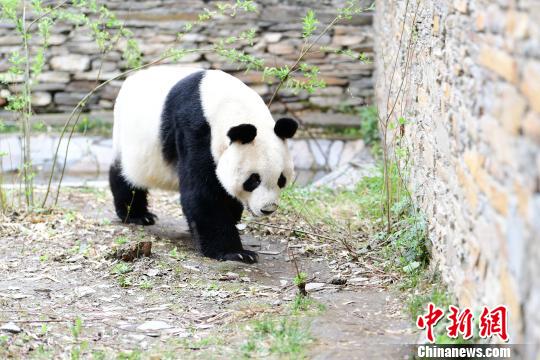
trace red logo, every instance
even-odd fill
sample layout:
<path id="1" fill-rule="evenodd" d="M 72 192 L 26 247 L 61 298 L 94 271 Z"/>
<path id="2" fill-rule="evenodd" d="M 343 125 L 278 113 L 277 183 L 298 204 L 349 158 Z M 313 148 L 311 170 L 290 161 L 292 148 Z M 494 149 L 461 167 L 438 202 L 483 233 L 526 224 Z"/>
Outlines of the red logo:
<path id="1" fill-rule="evenodd" d="M 482 308 L 482 312 L 479 319 L 479 334 L 481 338 L 489 338 L 493 336 L 498 336 L 503 341 L 508 341 L 509 339 L 507 328 L 507 322 L 508 316 L 506 306 L 502 305 L 491 310 L 485 306 Z M 462 311 L 456 306 L 451 305 L 449 308 L 449 313 L 447 317 L 449 324 L 446 328 L 447 336 L 454 339 L 461 335 L 463 339 L 467 340 L 473 337 L 474 316 L 471 309 L 466 308 Z M 427 313 L 418 317 L 416 323 L 419 329 L 426 330 L 426 340 L 431 343 L 435 342 L 434 328 L 437 324 L 444 316 L 444 310 L 435 306 L 433 303 L 429 303 Z"/>
<path id="2" fill-rule="evenodd" d="M 483 307 L 482 313 L 480 317 L 480 337 L 485 338 L 491 337 L 495 335 L 499 336 L 502 341 L 508 341 L 507 322 L 507 307 L 502 305 L 497 307 L 490 311 L 487 307 Z"/>
<path id="3" fill-rule="evenodd" d="M 451 338 L 457 338 L 460 333 L 463 335 L 463 339 L 470 339 L 473 335 L 473 321 L 474 317 L 470 309 L 466 308 L 462 313 L 457 307 L 451 305 L 449 309 L 451 313 L 447 318 L 450 320 L 451 324 L 447 328 L 447 335 Z"/>
<path id="4" fill-rule="evenodd" d="M 428 314 L 418 317 L 417 322 L 417 326 L 421 329 L 427 329 L 427 338 L 429 342 L 433 343 L 434 341 L 433 328 L 441 319 L 444 315 L 443 310 L 435 307 L 434 303 L 429 303 L 428 308 Z"/>

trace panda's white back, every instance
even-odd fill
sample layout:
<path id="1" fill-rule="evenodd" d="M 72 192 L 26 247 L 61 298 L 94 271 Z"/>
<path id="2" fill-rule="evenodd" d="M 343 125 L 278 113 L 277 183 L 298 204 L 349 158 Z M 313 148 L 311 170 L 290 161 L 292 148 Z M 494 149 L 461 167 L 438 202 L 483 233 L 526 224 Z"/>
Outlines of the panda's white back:
<path id="1" fill-rule="evenodd" d="M 177 169 L 163 158 L 160 134 L 162 112 L 167 96 L 176 83 L 188 76 L 204 69 L 171 65 L 162 65 L 140 71 L 126 79 L 117 97 L 114 110 L 113 145 L 115 159 L 120 160 L 124 177 L 134 185 L 141 188 L 159 188 L 169 190 L 178 190 L 179 186 Z M 206 70 L 200 88 L 203 111 L 212 131 L 211 151 L 216 163 L 228 145 L 227 130 L 232 126 L 246 122 L 254 124 L 261 135 L 273 133 L 274 121 L 260 96 L 236 78 L 217 70 Z"/>
<path id="2" fill-rule="evenodd" d="M 113 148 L 115 159 L 120 159 L 123 176 L 134 185 L 143 188 L 161 188 L 171 190 L 178 190 L 178 176 L 174 168 L 163 160 L 160 139 L 160 133 L 161 115 L 166 96 L 174 85 L 186 76 L 201 69 L 170 66 L 159 66 L 140 71 L 128 77 L 122 86 L 117 97 L 114 109 Z"/>

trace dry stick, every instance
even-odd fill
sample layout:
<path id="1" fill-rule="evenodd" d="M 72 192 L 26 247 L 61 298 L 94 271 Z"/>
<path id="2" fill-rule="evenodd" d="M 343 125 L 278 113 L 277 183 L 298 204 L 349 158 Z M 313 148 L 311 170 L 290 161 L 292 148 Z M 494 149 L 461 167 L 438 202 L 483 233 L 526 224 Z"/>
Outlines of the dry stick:
<path id="1" fill-rule="evenodd" d="M 285 82 L 290 76 L 292 74 L 297 70 L 297 67 L 304 57 L 311 49 L 315 45 L 320 41 L 320 40 L 338 21 L 342 19 L 340 14 L 333 19 L 331 23 L 326 26 L 326 27 L 310 45 L 306 49 L 302 49 L 299 57 L 284 77 L 280 81 L 267 105 L 269 107 L 273 102 L 279 91 Z"/>
<path id="2" fill-rule="evenodd" d="M 397 70 L 397 66 L 399 54 L 401 52 L 402 42 L 403 39 L 407 12 L 410 0 L 407 0 L 406 3 L 405 9 L 404 18 L 401 30 L 398 49 L 396 53 L 394 64 L 391 77 L 388 91 L 387 100 L 386 110 L 388 109 L 390 100 L 394 77 Z M 388 122 L 388 118 L 387 116 L 387 120 Z"/>
<path id="3" fill-rule="evenodd" d="M 411 28 L 411 32 L 408 40 L 407 51 L 407 59 L 405 68 L 403 72 L 402 78 L 391 110 L 388 114 L 386 118 L 385 133 L 384 139 L 385 159 L 385 177 L 387 197 L 387 216 L 388 226 L 387 230 L 389 234 L 391 229 L 390 216 L 390 207 L 391 203 L 390 194 L 390 181 L 388 171 L 388 160 L 387 137 L 387 128 L 390 118 L 394 112 L 397 105 L 398 100 L 401 95 L 406 78 L 406 73 L 410 66 L 412 59 L 412 51 L 413 31 Z M 416 23 L 416 20 L 420 4 L 417 0 L 417 6 L 413 17 L 412 24 L 413 27 Z M 399 54 L 396 54 L 396 60 L 397 58 Z M 390 95 L 390 89 L 389 91 L 389 97 Z M 405 19 L 404 22 L 405 25 Z M 400 46 L 401 49 L 401 43 Z"/>
<path id="4" fill-rule="evenodd" d="M 59 8 L 66 4 L 69 0 L 65 0 L 57 5 L 53 8 L 46 12 L 42 14 L 35 19 L 27 26 L 26 31 L 28 33 L 33 25 L 37 22 L 43 18 L 47 16 Z"/>
<path id="5" fill-rule="evenodd" d="M 300 233 L 325 239 L 337 242 L 341 241 L 340 240 L 324 235 L 319 234 L 312 232 L 301 230 L 297 228 L 281 226 L 277 225 L 252 221 L 251 223 L 263 226 L 268 227 L 284 230 L 287 230 L 293 232 Z"/>
<path id="6" fill-rule="evenodd" d="M 403 76 L 391 110 L 387 115 L 384 123 L 383 134 L 384 132 L 383 141 L 384 171 L 384 175 L 386 192 L 386 199 L 387 229 L 387 233 L 390 233 L 392 225 L 391 220 L 391 209 L 390 211 L 391 204 L 390 183 L 390 179 L 388 163 L 388 141 L 387 137 L 388 133 L 388 123 L 395 109 L 404 84 L 404 78 Z M 405 15 L 400 36 L 400 44 L 398 49 L 398 53 L 396 53 L 396 60 L 394 64 L 390 86 L 388 91 L 387 106 L 388 106 L 390 100 L 392 83 L 393 83 L 393 78 L 397 70 L 397 64 L 399 53 L 401 50 L 402 42 L 406 20 L 406 12 Z M 419 1 L 417 1 L 417 5 L 413 19 L 413 26 L 416 22 L 416 19 L 419 8 Z M 413 32 L 411 29 L 411 34 L 408 43 L 407 52 L 409 52 L 413 36 Z M 407 0 L 406 9 L 408 8 L 409 0 Z M 410 60 L 410 56 L 407 60 L 407 64 Z"/>
<path id="7" fill-rule="evenodd" d="M 23 2 L 22 25 L 23 47 L 25 56 L 24 85 L 24 89 L 23 91 L 26 104 L 21 118 L 23 134 L 23 175 L 25 186 L 25 197 L 27 206 L 33 205 L 33 182 L 28 173 L 31 164 L 30 141 L 30 135 L 29 118 L 32 112 L 31 101 L 30 74 L 30 66 L 29 53 L 28 36 L 25 25 L 26 19 L 26 1 Z"/>

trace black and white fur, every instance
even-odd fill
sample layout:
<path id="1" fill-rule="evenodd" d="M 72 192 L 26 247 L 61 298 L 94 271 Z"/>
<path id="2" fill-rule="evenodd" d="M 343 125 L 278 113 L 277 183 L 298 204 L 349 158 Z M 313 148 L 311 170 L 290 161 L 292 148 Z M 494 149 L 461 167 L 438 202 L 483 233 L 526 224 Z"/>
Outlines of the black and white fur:
<path id="1" fill-rule="evenodd" d="M 277 209 L 281 189 L 293 179 L 293 165 L 285 140 L 294 136 L 298 125 L 294 120 L 284 118 L 275 122 L 260 96 L 236 78 L 221 71 L 171 66 L 159 66 L 135 73 L 124 82 L 115 104 L 113 138 L 115 160 L 110 170 L 110 184 L 117 214 L 123 222 L 145 225 L 154 224 L 156 216 L 148 211 L 147 193 L 150 188 L 180 190 L 182 207 L 193 236 L 204 255 L 221 260 L 237 260 L 250 263 L 257 261 L 257 253 L 243 249 L 236 226 L 245 207 L 255 216 L 268 215 Z"/>

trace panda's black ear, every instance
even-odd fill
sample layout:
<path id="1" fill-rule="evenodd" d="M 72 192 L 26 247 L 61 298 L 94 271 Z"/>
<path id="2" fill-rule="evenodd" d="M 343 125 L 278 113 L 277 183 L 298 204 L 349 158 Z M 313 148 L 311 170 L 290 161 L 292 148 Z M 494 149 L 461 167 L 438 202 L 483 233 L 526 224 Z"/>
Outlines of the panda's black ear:
<path id="1" fill-rule="evenodd" d="M 277 119 L 274 129 L 275 134 L 279 137 L 283 139 L 292 138 L 295 134 L 298 128 L 298 124 L 295 120 L 288 118 L 280 118 L 278 121 Z"/>
<path id="2" fill-rule="evenodd" d="M 237 126 L 230 128 L 227 134 L 231 141 L 231 143 L 235 142 L 239 142 L 243 144 L 249 143 L 253 141 L 257 134 L 257 128 L 250 124 L 242 124 Z"/>

